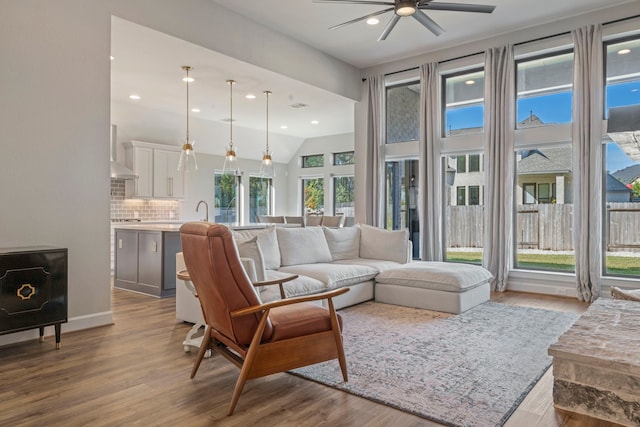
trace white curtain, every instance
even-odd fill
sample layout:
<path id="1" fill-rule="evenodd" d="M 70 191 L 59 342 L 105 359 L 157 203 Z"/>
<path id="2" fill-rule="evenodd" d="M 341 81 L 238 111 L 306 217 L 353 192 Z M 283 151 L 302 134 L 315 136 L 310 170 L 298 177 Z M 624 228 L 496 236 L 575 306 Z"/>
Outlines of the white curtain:
<path id="1" fill-rule="evenodd" d="M 483 264 L 493 275 L 492 290 L 502 291 L 506 289 L 509 270 L 511 266 L 513 202 L 514 168 L 515 88 L 513 47 L 509 45 L 487 50 L 485 54 L 485 115 L 484 120 L 485 154 L 485 219 Z"/>
<path id="2" fill-rule="evenodd" d="M 437 119 L 437 113 L 439 108 L 438 99 L 439 76 L 437 62 L 421 65 L 420 70 L 421 93 L 420 98 L 420 130 L 419 153 L 419 221 L 421 229 L 420 247 L 422 259 L 428 261 L 443 261 L 442 244 L 442 199 L 440 161 L 440 151 L 437 145 L 436 133 L 438 128 Z"/>
<path id="3" fill-rule="evenodd" d="M 573 146 L 574 237 L 576 264 L 577 293 L 580 300 L 591 302 L 598 298 L 600 290 L 601 257 L 602 245 L 602 183 L 603 179 L 602 156 L 602 130 L 603 54 L 601 25 L 590 25 L 572 31 L 574 46 L 574 70 L 572 132 Z"/>
<path id="4" fill-rule="evenodd" d="M 366 162 L 365 169 L 365 222 L 373 226 L 382 227 L 384 223 L 383 217 L 384 187 L 384 154 L 385 132 L 385 80 L 384 75 L 367 77 L 368 89 L 367 139 L 365 158 Z"/>

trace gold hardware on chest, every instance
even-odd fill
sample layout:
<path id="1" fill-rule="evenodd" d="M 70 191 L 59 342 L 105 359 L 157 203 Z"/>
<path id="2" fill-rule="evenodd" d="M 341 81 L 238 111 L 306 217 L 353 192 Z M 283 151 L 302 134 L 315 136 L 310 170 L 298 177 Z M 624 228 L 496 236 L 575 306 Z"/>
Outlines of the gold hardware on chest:
<path id="1" fill-rule="evenodd" d="M 31 284 L 27 283 L 21 285 L 19 289 L 17 291 L 17 296 L 22 300 L 29 300 L 34 294 L 35 296 L 35 289 Z"/>

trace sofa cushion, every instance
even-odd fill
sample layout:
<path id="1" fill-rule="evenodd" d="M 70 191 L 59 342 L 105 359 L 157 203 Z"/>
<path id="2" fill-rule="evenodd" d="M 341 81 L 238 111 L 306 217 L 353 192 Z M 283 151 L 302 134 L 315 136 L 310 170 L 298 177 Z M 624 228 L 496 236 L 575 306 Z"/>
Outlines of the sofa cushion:
<path id="1" fill-rule="evenodd" d="M 255 236 L 248 240 L 242 240 L 234 239 L 235 242 L 238 249 L 239 256 L 242 258 L 247 258 L 252 259 L 255 275 L 252 275 L 248 270 L 247 272 L 251 280 L 256 281 L 265 281 L 265 269 L 263 257 L 260 247 L 257 241 L 258 237 Z M 247 270 L 246 266 L 244 270 Z"/>
<path id="2" fill-rule="evenodd" d="M 386 284 L 453 292 L 463 292 L 482 285 L 490 281 L 493 277 L 489 271 L 480 266 L 460 263 L 434 262 L 425 262 L 419 261 L 409 263 L 394 269 L 388 270 L 381 273 L 376 277 L 376 282 Z"/>
<path id="3" fill-rule="evenodd" d="M 360 227 L 332 228 L 323 227 L 323 230 L 333 261 L 357 258 L 359 257 L 360 243 Z"/>
<path id="4" fill-rule="evenodd" d="M 384 260 L 394 261 L 403 264 L 407 262 L 407 250 L 409 237 L 407 229 L 391 231 L 378 228 L 363 224 L 360 227 L 360 258 Z"/>
<path id="5" fill-rule="evenodd" d="M 376 269 L 368 266 L 321 263 L 315 263 L 313 264 L 304 264 L 300 265 L 284 266 L 279 269 L 280 272 L 303 275 L 311 277 L 325 283 L 328 289 L 333 289 L 348 286 L 373 279 L 379 273 Z"/>
<path id="6" fill-rule="evenodd" d="M 281 261 L 281 266 L 285 266 L 316 263 L 331 262 L 332 258 L 323 232 L 320 227 L 315 228 L 280 228 L 276 229 Z"/>
<path id="7" fill-rule="evenodd" d="M 265 269 L 276 270 L 280 267 L 281 263 L 280 254 L 275 226 L 271 226 L 265 228 L 246 230 L 232 230 L 232 234 L 236 240 L 250 240 L 252 237 L 257 236 L 257 241 L 260 247 L 263 257 Z"/>
<path id="8" fill-rule="evenodd" d="M 379 273 L 390 269 L 397 268 L 404 265 L 394 261 L 382 260 L 359 258 L 353 258 L 349 259 L 334 261 L 335 264 L 346 264 L 366 266 L 376 269 Z"/>
<path id="9" fill-rule="evenodd" d="M 326 290 L 326 285 L 320 281 L 303 275 L 300 275 L 299 277 L 289 282 L 284 283 L 284 288 L 286 297 L 290 297 L 318 293 Z M 268 302 L 281 299 L 280 293 L 278 284 L 270 286 L 261 286 L 259 295 L 262 302 Z M 267 270 L 265 280 L 269 281 L 288 277 L 292 274 L 273 270 Z"/>

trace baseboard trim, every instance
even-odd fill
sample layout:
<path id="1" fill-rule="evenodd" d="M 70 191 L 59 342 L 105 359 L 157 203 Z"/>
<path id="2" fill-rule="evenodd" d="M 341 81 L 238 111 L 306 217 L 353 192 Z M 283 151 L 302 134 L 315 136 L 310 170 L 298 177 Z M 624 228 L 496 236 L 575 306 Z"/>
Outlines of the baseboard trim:
<path id="1" fill-rule="evenodd" d="M 69 319 L 67 323 L 63 323 L 61 327 L 62 334 L 75 331 L 110 325 L 113 325 L 113 311 L 108 311 L 94 314 L 74 317 Z M 33 340 L 38 340 L 39 336 L 38 328 L 33 329 L 0 336 L 0 346 L 18 343 Z M 54 336 L 54 326 L 47 326 L 44 332 L 45 337 Z M 64 345 L 64 336 L 61 340 L 61 345 Z"/>

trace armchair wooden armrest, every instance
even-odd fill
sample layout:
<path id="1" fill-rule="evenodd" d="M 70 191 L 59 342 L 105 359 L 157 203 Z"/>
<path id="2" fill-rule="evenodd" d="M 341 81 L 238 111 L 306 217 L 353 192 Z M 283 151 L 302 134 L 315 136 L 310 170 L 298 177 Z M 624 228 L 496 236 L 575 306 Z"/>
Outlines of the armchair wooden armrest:
<path id="1" fill-rule="evenodd" d="M 279 289 L 281 298 L 284 299 L 286 298 L 284 289 L 283 284 L 290 281 L 297 279 L 300 275 L 293 275 L 282 278 L 269 281 L 256 282 L 252 283 L 254 287 L 264 286 L 279 285 Z"/>
<path id="2" fill-rule="evenodd" d="M 328 299 L 341 295 L 349 291 L 349 288 L 342 288 L 317 294 L 295 297 L 270 302 L 233 311 L 229 314 L 233 317 L 238 317 L 265 311 L 278 307 L 297 303 L 314 301 Z"/>

